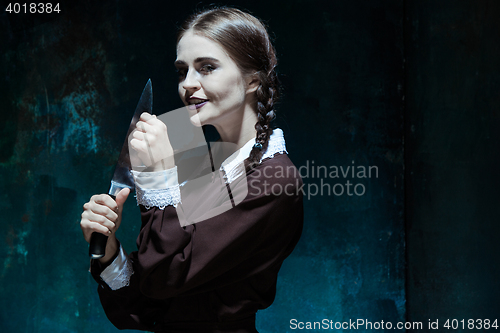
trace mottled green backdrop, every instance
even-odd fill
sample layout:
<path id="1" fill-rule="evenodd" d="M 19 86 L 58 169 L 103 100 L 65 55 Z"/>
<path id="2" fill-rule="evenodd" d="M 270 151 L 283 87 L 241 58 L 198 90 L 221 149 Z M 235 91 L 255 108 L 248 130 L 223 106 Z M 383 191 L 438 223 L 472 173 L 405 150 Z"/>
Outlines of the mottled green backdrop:
<path id="1" fill-rule="evenodd" d="M 491 1 L 404 1 L 400 0 L 314 1 L 289 0 L 222 3 L 243 7 L 264 20 L 272 31 L 279 58 L 279 76 L 285 88 L 276 125 L 284 130 L 290 158 L 305 173 L 305 225 L 302 239 L 280 272 L 276 302 L 258 315 L 258 330 L 263 333 L 294 332 L 289 320 L 307 321 L 363 319 L 380 322 L 455 318 L 462 319 L 499 317 L 499 259 L 499 201 L 498 186 L 500 102 L 499 2 Z M 147 78 L 152 78 L 155 114 L 181 107 L 174 69 L 176 27 L 195 9 L 211 2 L 116 1 L 79 1 L 60 5 L 60 14 L 14 14 L 0 13 L 0 259 L 0 328 L 2 332 L 115 332 L 102 311 L 88 268 L 87 244 L 82 238 L 79 223 L 82 206 L 93 194 L 106 191 L 131 116 Z M 127 203 L 119 237 L 131 252 L 140 226 L 138 209 L 132 196 Z M 312 167 L 374 167 L 370 178 L 357 174 L 338 177 L 311 175 Z M 335 195 L 350 182 L 364 195 Z"/>

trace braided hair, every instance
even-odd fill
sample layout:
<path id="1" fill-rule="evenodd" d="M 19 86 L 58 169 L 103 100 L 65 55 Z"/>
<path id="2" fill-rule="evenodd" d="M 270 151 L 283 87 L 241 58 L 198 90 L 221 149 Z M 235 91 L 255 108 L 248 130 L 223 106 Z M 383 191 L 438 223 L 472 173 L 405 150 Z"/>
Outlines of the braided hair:
<path id="1" fill-rule="evenodd" d="M 177 42 L 181 39 L 186 32 L 191 30 L 208 38 L 220 44 L 234 61 L 242 72 L 247 75 L 257 75 L 260 83 L 255 93 L 256 111 L 258 120 L 255 125 L 256 133 L 256 142 L 252 149 L 246 164 L 248 170 L 260 164 L 260 160 L 267 149 L 270 137 L 273 131 L 269 124 L 275 117 L 275 105 L 279 96 L 279 83 L 276 71 L 277 61 L 276 53 L 264 24 L 257 18 L 236 8 L 224 7 L 215 7 L 194 14 L 185 21 L 178 33 Z"/>

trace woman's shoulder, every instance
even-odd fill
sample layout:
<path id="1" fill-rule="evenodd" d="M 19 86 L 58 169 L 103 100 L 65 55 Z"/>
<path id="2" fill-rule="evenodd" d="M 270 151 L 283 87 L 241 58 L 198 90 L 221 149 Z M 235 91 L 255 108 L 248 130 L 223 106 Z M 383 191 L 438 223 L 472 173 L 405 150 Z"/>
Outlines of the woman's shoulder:
<path id="1" fill-rule="evenodd" d="M 252 170 L 249 175 L 251 178 L 273 184 L 294 184 L 300 186 L 302 183 L 302 179 L 299 171 L 289 157 L 287 153 L 277 153 L 272 156 L 262 160 L 261 164 Z"/>

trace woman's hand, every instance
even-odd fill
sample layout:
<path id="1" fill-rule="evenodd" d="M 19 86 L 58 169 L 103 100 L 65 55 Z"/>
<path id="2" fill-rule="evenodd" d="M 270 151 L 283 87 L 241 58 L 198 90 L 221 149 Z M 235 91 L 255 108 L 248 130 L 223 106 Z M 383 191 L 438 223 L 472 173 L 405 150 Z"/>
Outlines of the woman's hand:
<path id="1" fill-rule="evenodd" d="M 130 192 L 130 189 L 126 188 L 120 191 L 116 196 L 116 201 L 106 194 L 95 195 L 91 197 L 90 201 L 83 205 L 84 210 L 81 216 L 81 220 L 80 224 L 85 240 L 90 243 L 91 234 L 94 232 L 98 232 L 108 236 L 109 235 L 105 251 L 106 255 L 99 260 L 104 263 L 113 257 L 118 249 L 118 246 L 115 234 L 121 223 L 121 221 L 123 206 Z"/>
<path id="2" fill-rule="evenodd" d="M 174 153 L 168 135 L 166 125 L 154 115 L 145 112 L 141 114 L 140 120 L 137 122 L 136 127 L 131 136 L 130 145 L 133 151 L 130 151 L 131 162 L 134 169 L 141 167 L 147 167 L 149 171 L 156 171 L 168 169 L 175 166 L 173 157 Z"/>

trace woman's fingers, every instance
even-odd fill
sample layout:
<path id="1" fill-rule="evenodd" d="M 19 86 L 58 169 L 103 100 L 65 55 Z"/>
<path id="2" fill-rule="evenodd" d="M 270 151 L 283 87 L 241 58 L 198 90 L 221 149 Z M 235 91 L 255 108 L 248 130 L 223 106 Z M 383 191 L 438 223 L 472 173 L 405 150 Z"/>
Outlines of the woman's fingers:
<path id="1" fill-rule="evenodd" d="M 98 215 L 94 214 L 89 211 L 83 211 L 82 216 L 80 224 L 84 237 L 87 242 L 90 242 L 91 237 L 92 233 L 97 232 L 103 234 L 107 236 L 111 235 L 113 229 L 115 225 L 111 222 L 103 217 L 102 215 Z"/>
<path id="2" fill-rule="evenodd" d="M 101 198 L 92 199 L 92 197 L 90 201 L 84 205 L 84 210 L 88 210 L 93 212 L 93 213 L 101 215 L 107 218 L 112 221 L 115 221 L 118 217 L 117 210 L 118 212 L 118 206 L 116 202 L 108 195 L 103 195 L 103 197 Z"/>
<path id="3" fill-rule="evenodd" d="M 156 116 L 157 115 L 153 115 L 147 112 L 143 112 L 140 117 L 140 120 L 146 122 L 147 122 L 151 120 L 157 119 Z"/>
<path id="4" fill-rule="evenodd" d="M 136 139 L 140 141 L 143 141 L 145 137 L 146 133 L 138 130 L 134 130 L 132 134 L 133 139 Z"/>
<path id="5" fill-rule="evenodd" d="M 156 132 L 155 131 L 155 129 L 154 124 L 142 121 L 140 121 L 136 123 L 136 129 L 141 132 L 148 133 Z"/>
<path id="6" fill-rule="evenodd" d="M 173 157 L 173 149 L 170 142 L 167 131 L 167 126 L 159 119 L 154 115 L 143 113 L 136 125 L 136 129 L 129 138 L 131 150 L 130 154 L 132 166 L 138 168 L 150 168 L 153 170 L 161 170 L 170 167 L 174 164 Z"/>
<path id="7" fill-rule="evenodd" d="M 82 220 L 80 224 L 84 238 L 88 243 L 90 243 L 91 235 L 95 232 L 100 233 L 106 236 L 112 235 L 111 234 L 109 230 L 109 229 L 97 223 L 92 222 L 88 221 Z"/>
<path id="8" fill-rule="evenodd" d="M 89 226 L 91 229 L 96 228 L 99 230 L 94 230 L 104 233 L 108 233 L 108 230 L 110 230 L 114 229 L 115 225 L 115 223 L 111 221 L 104 216 L 99 214 L 94 213 L 91 211 L 84 211 L 82 214 L 82 221 L 84 220 L 90 222 Z"/>
<path id="9" fill-rule="evenodd" d="M 106 194 L 98 194 L 100 195 L 95 195 L 91 197 L 90 202 L 95 202 L 95 203 L 103 205 L 114 211 L 117 211 L 118 207 L 117 203 L 110 196 Z"/>
<path id="10" fill-rule="evenodd" d="M 130 146 L 136 151 L 140 153 L 144 153 L 148 154 L 149 152 L 149 148 L 148 150 L 149 144 L 144 140 L 142 140 L 134 138 L 130 141 Z"/>
<path id="11" fill-rule="evenodd" d="M 89 202 L 85 203 L 83 206 L 83 212 L 81 215 L 81 220 L 80 225 L 85 238 L 88 243 L 90 241 L 90 237 L 93 232 L 98 232 L 109 236 L 118 226 L 121 212 L 119 210 L 119 206 L 109 195 L 103 194 L 92 196 Z"/>
<path id="12" fill-rule="evenodd" d="M 130 194 L 130 190 L 129 188 L 125 188 L 121 190 L 120 191 L 116 196 L 116 201 L 119 207 L 123 207 L 124 204 L 127 199 L 129 194 Z"/>

